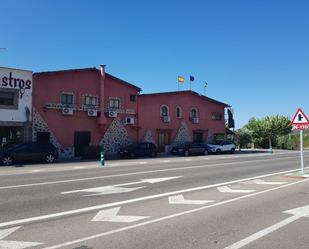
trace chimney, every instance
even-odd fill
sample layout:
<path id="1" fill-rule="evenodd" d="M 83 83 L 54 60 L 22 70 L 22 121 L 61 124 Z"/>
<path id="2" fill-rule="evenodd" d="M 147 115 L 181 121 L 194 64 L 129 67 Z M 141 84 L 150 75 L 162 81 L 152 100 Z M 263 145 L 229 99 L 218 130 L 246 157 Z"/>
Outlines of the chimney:
<path id="1" fill-rule="evenodd" d="M 107 123 L 107 119 L 106 119 L 104 110 L 105 108 L 105 67 L 106 65 L 101 64 L 100 67 L 100 92 L 99 96 L 100 102 L 100 112 L 101 114 L 99 119 L 98 122 L 101 125 L 105 125 Z"/>

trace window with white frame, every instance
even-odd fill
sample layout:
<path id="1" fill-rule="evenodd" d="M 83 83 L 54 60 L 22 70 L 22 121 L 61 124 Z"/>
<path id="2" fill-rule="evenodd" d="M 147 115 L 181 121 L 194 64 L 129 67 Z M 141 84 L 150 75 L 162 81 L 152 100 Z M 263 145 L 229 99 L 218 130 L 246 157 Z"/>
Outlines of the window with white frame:
<path id="1" fill-rule="evenodd" d="M 198 118 L 198 110 L 196 108 L 192 108 L 190 113 L 190 117 L 191 119 L 196 118 Z"/>
<path id="2" fill-rule="evenodd" d="M 181 118 L 182 116 L 182 108 L 179 106 L 177 106 L 176 109 L 176 116 L 177 118 Z"/>
<path id="3" fill-rule="evenodd" d="M 98 98 L 95 96 L 89 95 L 85 95 L 84 98 L 84 105 L 89 106 L 96 106 L 98 103 Z"/>
<path id="4" fill-rule="evenodd" d="M 109 108 L 119 109 L 120 107 L 120 99 L 118 98 L 109 98 L 109 102 L 108 104 Z"/>
<path id="5" fill-rule="evenodd" d="M 64 92 L 62 93 L 61 94 L 61 104 L 65 106 L 72 106 L 74 103 L 74 94 L 72 93 L 68 93 Z"/>
<path id="6" fill-rule="evenodd" d="M 169 116 L 169 110 L 167 105 L 162 105 L 160 108 L 160 116 L 162 117 Z"/>

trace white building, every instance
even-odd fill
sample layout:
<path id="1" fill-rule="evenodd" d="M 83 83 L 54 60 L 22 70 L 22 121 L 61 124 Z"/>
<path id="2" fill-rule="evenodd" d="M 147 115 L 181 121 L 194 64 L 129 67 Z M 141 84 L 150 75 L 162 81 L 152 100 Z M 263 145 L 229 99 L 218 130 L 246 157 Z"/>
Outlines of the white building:
<path id="1" fill-rule="evenodd" d="M 33 86 L 32 77 L 32 71 L 1 67 L 0 68 L 0 144 L 11 142 L 24 141 L 31 141 L 32 126 L 31 124 L 32 110 L 32 90 Z"/>

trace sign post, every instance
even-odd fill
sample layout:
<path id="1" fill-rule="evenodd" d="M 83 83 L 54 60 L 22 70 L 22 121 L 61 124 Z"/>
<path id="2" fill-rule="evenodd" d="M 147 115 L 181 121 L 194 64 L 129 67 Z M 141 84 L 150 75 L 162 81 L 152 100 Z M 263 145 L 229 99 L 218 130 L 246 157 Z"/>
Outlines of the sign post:
<path id="1" fill-rule="evenodd" d="M 300 130 L 300 147 L 301 165 L 301 171 L 303 175 L 304 173 L 304 168 L 303 149 L 303 130 L 308 129 L 309 127 L 309 120 L 301 108 L 299 108 L 294 116 L 293 120 L 292 120 L 291 124 L 293 127 L 293 129 Z"/>

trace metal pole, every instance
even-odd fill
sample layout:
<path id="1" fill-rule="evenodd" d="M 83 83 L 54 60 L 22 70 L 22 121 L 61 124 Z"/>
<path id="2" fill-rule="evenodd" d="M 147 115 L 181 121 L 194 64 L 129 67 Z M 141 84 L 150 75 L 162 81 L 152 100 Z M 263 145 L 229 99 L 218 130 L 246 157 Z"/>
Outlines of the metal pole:
<path id="1" fill-rule="evenodd" d="M 304 173 L 304 167 L 303 152 L 303 130 L 300 130 L 300 147 L 301 163 L 301 169 L 303 175 Z"/>

